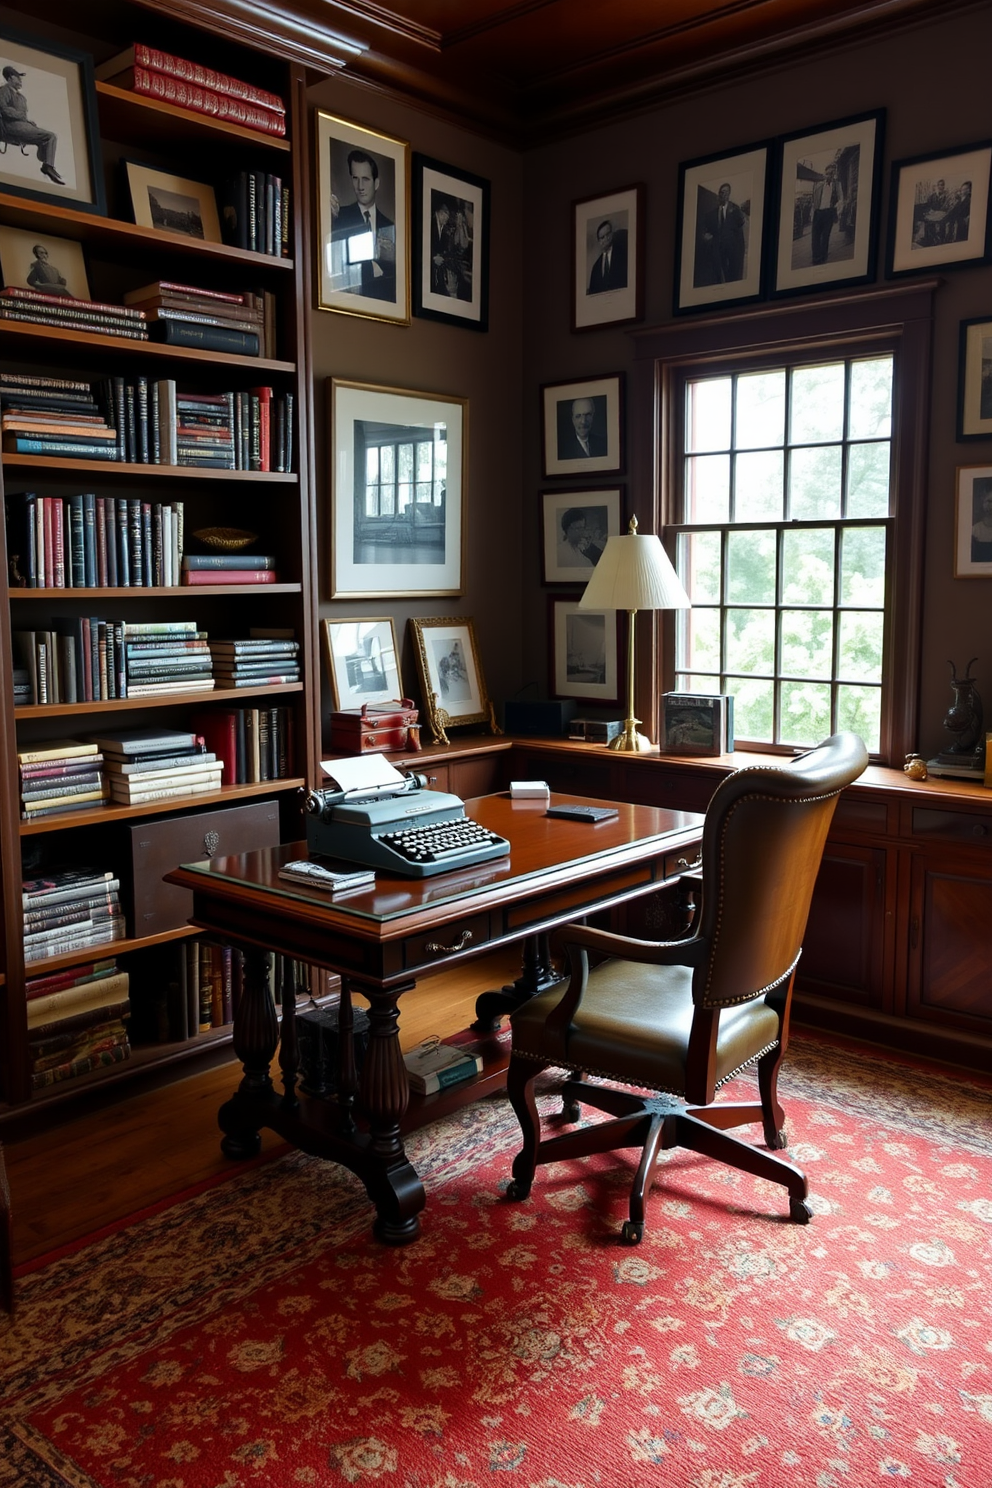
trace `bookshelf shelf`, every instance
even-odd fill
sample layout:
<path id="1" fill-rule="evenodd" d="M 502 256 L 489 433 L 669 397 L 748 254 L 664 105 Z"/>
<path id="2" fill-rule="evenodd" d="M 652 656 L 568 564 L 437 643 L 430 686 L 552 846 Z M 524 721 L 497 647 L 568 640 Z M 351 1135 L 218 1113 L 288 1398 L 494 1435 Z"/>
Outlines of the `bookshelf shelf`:
<path id="1" fill-rule="evenodd" d="M 27 974 L 31 977 L 44 975 L 95 959 L 103 959 L 111 955 L 115 956 L 138 949 L 143 949 L 190 937 L 199 933 L 195 927 L 186 925 L 170 931 L 163 931 L 149 937 L 134 937 L 107 942 L 101 945 L 79 948 L 61 955 L 37 960 L 27 964 Z"/>
<path id="2" fill-rule="evenodd" d="M 100 462 L 89 460 L 71 460 L 58 457 L 7 453 L 3 455 L 3 467 L 17 467 L 79 475 L 99 475 L 101 481 L 108 477 L 125 476 L 133 480 L 138 474 L 143 478 L 180 480 L 184 483 L 189 480 L 225 481 L 298 484 L 298 476 L 294 473 L 230 470 L 123 462 Z"/>
<path id="3" fill-rule="evenodd" d="M 248 785 L 233 786 L 201 795 L 176 797 L 131 807 L 125 806 L 110 806 L 94 810 L 67 813 L 56 818 L 48 818 L 34 823 L 22 822 L 20 828 L 22 836 L 31 836 L 56 829 L 60 831 L 120 820 L 141 818 L 174 810 L 184 810 L 194 806 L 225 805 L 259 796 L 304 788 L 307 782 L 301 777 L 286 777 Z"/>
<path id="4" fill-rule="evenodd" d="M 64 329 L 52 325 L 2 320 L 3 335 L 13 338 L 7 345 L 11 355 L 19 343 L 42 343 L 46 346 L 79 346 L 102 352 L 110 350 L 116 355 L 138 356 L 156 361 L 188 363 L 194 366 L 206 364 L 215 370 L 222 356 L 217 352 L 169 345 L 119 336 L 105 336 L 94 333 Z M 251 372 L 270 372 L 280 374 L 292 374 L 296 369 L 292 362 L 224 353 L 222 360 L 223 368 L 240 369 Z M 105 463 L 90 461 L 89 465 Z"/>
<path id="5" fill-rule="evenodd" d="M 213 136 L 221 146 L 240 144 L 290 155 L 292 144 L 286 137 L 272 136 L 243 126 L 179 107 L 166 101 L 140 95 L 107 82 L 97 81 L 96 85 L 102 128 L 112 138 L 128 139 L 138 132 L 172 144 L 194 141 L 202 144 L 205 136 Z"/>
<path id="6" fill-rule="evenodd" d="M 270 686 L 170 694 L 162 696 L 125 698 L 81 703 L 46 705 L 22 705 L 14 709 L 14 717 L 19 720 L 41 719 L 142 710 L 148 708 L 203 706 L 210 703 L 246 699 L 256 697 L 297 693 L 303 690 L 303 683 L 285 683 Z"/>
<path id="7" fill-rule="evenodd" d="M 287 582 L 273 584 L 176 586 L 172 587 L 136 586 L 127 587 L 22 589 L 12 590 L 10 596 L 12 602 L 25 600 L 100 599 L 133 598 L 138 595 L 159 598 L 195 597 L 200 595 L 255 594 L 299 594 L 301 587 L 299 583 Z"/>

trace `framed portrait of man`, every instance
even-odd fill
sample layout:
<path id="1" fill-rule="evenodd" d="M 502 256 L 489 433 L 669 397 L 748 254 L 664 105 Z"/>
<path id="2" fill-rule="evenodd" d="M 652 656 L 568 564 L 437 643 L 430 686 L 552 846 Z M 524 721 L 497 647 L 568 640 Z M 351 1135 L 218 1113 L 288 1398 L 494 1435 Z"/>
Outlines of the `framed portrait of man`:
<path id="1" fill-rule="evenodd" d="M 895 162 L 892 168 L 888 249 L 889 277 L 987 263 L 992 255 L 992 223 L 989 212 L 990 182 L 992 175 L 992 142 L 985 142 Z"/>
<path id="2" fill-rule="evenodd" d="M 0 169 L 0 191 L 103 216 L 106 210 L 92 58 L 86 53 L 0 26 Z"/>
<path id="3" fill-rule="evenodd" d="M 319 308 L 406 324 L 410 321 L 410 236 L 409 231 L 410 149 L 407 143 L 320 111 L 316 115 L 317 200 L 317 303 Z"/>
<path id="4" fill-rule="evenodd" d="M 957 471 L 957 492 L 954 577 L 958 578 L 971 577 L 992 578 L 992 465 L 960 466 Z"/>
<path id="5" fill-rule="evenodd" d="M 576 331 L 634 322 L 643 315 L 644 205 L 645 188 L 641 184 L 573 202 L 572 329 Z"/>
<path id="6" fill-rule="evenodd" d="M 764 286 L 763 262 L 767 210 L 770 146 L 763 142 L 736 151 L 689 161 L 680 165 L 674 303 L 677 313 L 741 304 L 761 298 Z"/>
<path id="7" fill-rule="evenodd" d="M 545 476 L 568 475 L 578 477 L 606 472 L 616 472 L 622 470 L 622 373 L 567 383 L 546 384 L 542 389 L 543 472 Z"/>
<path id="8" fill-rule="evenodd" d="M 413 306 L 415 316 L 482 331 L 488 330 L 490 200 L 490 184 L 487 180 L 420 154 L 413 155 L 413 261 Z"/>

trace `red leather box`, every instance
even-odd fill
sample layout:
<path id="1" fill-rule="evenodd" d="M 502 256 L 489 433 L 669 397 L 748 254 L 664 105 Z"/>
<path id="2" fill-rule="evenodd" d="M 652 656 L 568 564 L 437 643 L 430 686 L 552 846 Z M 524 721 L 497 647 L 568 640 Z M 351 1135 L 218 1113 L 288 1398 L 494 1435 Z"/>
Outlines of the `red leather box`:
<path id="1" fill-rule="evenodd" d="M 336 711 L 330 715 L 330 748 L 333 752 L 354 756 L 365 752 L 415 749 L 419 748 L 418 710 L 409 699 L 376 705 L 364 704 L 361 708 Z"/>

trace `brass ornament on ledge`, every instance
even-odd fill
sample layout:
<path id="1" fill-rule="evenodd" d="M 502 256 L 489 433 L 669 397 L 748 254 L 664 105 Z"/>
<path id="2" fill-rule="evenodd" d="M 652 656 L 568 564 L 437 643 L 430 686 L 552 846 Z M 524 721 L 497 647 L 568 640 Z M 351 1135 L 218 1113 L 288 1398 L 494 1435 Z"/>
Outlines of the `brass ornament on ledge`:
<path id="1" fill-rule="evenodd" d="M 926 761 L 917 753 L 911 753 L 906 756 L 903 768 L 905 773 L 912 779 L 922 781 L 928 779 L 928 771 Z"/>

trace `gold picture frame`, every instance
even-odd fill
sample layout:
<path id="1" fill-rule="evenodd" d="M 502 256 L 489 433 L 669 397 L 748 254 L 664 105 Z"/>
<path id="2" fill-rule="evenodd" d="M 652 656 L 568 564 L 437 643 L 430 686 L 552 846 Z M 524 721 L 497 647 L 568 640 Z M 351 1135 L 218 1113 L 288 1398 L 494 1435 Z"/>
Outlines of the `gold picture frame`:
<path id="1" fill-rule="evenodd" d="M 495 722 L 493 706 L 488 697 L 479 656 L 473 619 L 448 616 L 429 618 L 411 618 L 409 622 L 424 706 L 435 742 L 445 744 L 450 743 L 446 731 L 449 727 L 480 723 L 487 724 L 495 735 L 501 732 Z"/>

